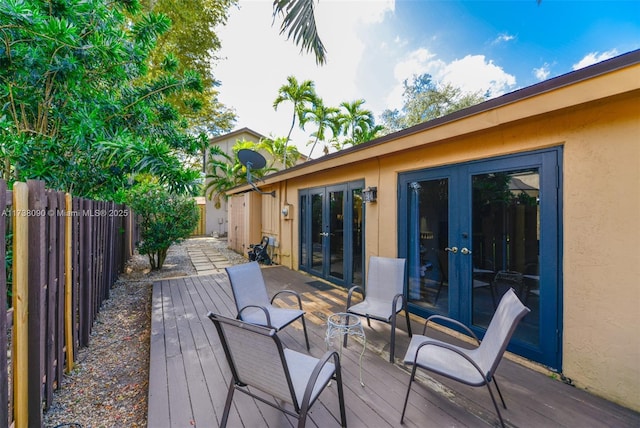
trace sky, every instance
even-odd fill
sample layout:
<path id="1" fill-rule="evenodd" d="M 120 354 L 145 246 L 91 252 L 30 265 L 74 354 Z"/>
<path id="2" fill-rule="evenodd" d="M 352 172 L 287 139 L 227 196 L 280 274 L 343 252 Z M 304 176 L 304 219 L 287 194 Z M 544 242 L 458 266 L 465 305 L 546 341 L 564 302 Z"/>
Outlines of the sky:
<path id="1" fill-rule="evenodd" d="M 495 97 L 640 48 L 640 1 L 541 0 L 464 1 L 440 0 L 318 0 L 315 9 L 318 32 L 327 50 L 327 64 L 318 66 L 312 53 L 301 53 L 299 47 L 279 33 L 280 20 L 273 20 L 272 0 L 240 0 L 238 6 L 231 8 L 227 24 L 217 29 L 222 45 L 218 60 L 212 66 L 214 76 L 219 82 L 220 101 L 235 111 L 238 117 L 235 129 L 247 127 L 268 137 L 283 137 L 288 134 L 292 119 L 292 103 L 283 102 L 276 111 L 272 105 L 288 76 L 295 76 L 298 81 L 312 80 L 325 105 L 337 107 L 343 101 L 365 100 L 364 108 L 372 110 L 378 124 L 384 109 L 401 109 L 403 82 L 428 72 L 434 82 L 453 85 L 469 92 L 481 91 Z M 301 152 L 308 155 L 313 124 L 303 131 L 296 126 L 291 140 Z M 321 156 L 321 150 L 315 149 L 312 158 Z"/>

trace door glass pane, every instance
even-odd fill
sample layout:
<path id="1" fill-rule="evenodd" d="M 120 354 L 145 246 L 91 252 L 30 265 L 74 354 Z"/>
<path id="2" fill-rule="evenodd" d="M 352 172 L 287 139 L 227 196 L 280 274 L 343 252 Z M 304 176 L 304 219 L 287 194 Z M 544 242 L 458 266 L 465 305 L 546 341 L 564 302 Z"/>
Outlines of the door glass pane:
<path id="1" fill-rule="evenodd" d="M 449 226 L 449 186 L 448 179 L 438 179 L 409 183 L 409 229 L 409 285 L 408 298 L 410 302 L 424 307 L 435 313 L 448 314 L 449 304 L 448 256 L 444 249 L 448 246 Z"/>
<path id="2" fill-rule="evenodd" d="M 322 271 L 323 263 L 323 241 L 324 235 L 322 227 L 323 199 L 323 193 L 316 193 L 311 196 L 312 207 L 311 218 L 311 240 L 312 244 L 311 255 L 311 269 Z"/>
<path id="3" fill-rule="evenodd" d="M 302 195 L 300 198 L 300 242 L 300 265 L 305 267 L 309 267 L 309 258 L 308 260 L 309 253 L 308 248 L 310 244 L 308 235 L 309 233 L 308 229 L 307 216 L 307 195 Z"/>
<path id="4" fill-rule="evenodd" d="M 514 288 L 522 302 L 532 310 L 521 322 L 514 336 L 531 344 L 537 345 L 539 341 L 540 287 L 539 281 L 540 197 L 540 181 L 539 170 L 531 169 L 475 175 L 472 179 L 473 193 L 472 209 L 473 233 L 473 300 L 472 321 L 474 325 L 486 328 L 502 295 L 510 288 Z"/>
<path id="5" fill-rule="evenodd" d="M 351 233 L 352 237 L 352 285 L 363 285 L 363 227 L 363 210 L 362 189 L 352 190 L 352 229 Z"/>
<path id="6" fill-rule="evenodd" d="M 333 191 L 329 193 L 330 208 L 329 215 L 329 242 L 330 275 L 336 278 L 344 279 L 344 191 Z"/>

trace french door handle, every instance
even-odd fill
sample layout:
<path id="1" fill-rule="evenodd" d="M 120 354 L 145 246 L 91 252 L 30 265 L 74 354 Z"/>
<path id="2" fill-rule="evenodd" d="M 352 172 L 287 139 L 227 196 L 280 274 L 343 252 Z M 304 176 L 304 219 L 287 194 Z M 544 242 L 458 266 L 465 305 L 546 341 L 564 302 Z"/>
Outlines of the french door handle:
<path id="1" fill-rule="evenodd" d="M 458 252 L 458 248 L 454 246 L 455 247 L 448 248 L 450 247 L 446 247 L 445 250 L 445 251 L 449 252 L 454 253 L 454 254 Z"/>
<path id="2" fill-rule="evenodd" d="M 465 247 L 464 246 L 461 250 L 461 253 L 465 255 L 467 255 L 472 253 L 473 252 Z"/>

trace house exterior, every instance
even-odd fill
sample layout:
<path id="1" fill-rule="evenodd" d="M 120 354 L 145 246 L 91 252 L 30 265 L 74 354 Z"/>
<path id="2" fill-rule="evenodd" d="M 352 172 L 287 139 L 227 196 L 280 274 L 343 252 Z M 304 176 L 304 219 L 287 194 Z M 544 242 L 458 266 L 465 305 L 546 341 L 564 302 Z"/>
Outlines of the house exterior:
<path id="1" fill-rule="evenodd" d="M 411 312 L 423 316 L 442 314 L 454 317 L 482 336 L 501 293 L 512 286 L 531 311 L 519 326 L 508 350 L 570 379 L 575 385 L 635 410 L 640 410 L 640 340 L 636 337 L 640 318 L 640 225 L 640 51 L 635 51 L 540 83 L 442 117 L 265 177 L 259 188 L 266 192 L 275 191 L 275 196 L 256 194 L 247 185 L 231 190 L 232 200 L 252 200 L 235 213 L 236 220 L 273 239 L 275 261 L 292 269 L 304 271 L 344 287 L 365 283 L 367 259 L 373 255 L 407 258 L 406 294 Z"/>
<path id="2" fill-rule="evenodd" d="M 201 213 L 204 212 L 206 217 L 205 235 L 211 235 L 226 236 L 228 232 L 228 202 L 223 200 L 221 206 L 217 208 L 212 200 L 208 198 L 204 198 L 205 206 L 204 210 L 201 209 Z M 264 136 L 248 128 L 244 127 L 223 135 L 212 138 L 208 141 L 210 146 L 219 146 L 224 153 L 233 156 L 233 147 L 237 141 L 250 141 L 258 143 Z M 210 155 L 207 150 L 205 165 L 208 161 Z M 211 180 L 206 179 L 206 185 Z"/>

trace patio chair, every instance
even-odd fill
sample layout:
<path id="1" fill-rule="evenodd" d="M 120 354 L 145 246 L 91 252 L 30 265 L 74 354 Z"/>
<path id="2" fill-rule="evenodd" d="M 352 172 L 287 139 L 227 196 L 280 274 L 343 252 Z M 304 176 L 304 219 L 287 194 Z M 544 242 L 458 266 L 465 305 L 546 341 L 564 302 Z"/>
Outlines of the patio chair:
<path id="1" fill-rule="evenodd" d="M 216 327 L 232 376 L 229 386 L 222 417 L 219 425 L 226 428 L 235 390 L 242 392 L 264 403 L 298 419 L 298 428 L 304 427 L 309 410 L 321 393 L 331 380 L 336 380 L 340 412 L 341 426 L 346 428 L 346 417 L 339 354 L 335 351 L 327 351 L 320 359 L 285 348 L 282 344 L 274 329 L 246 323 L 209 312 L 208 316 Z"/>
<path id="2" fill-rule="evenodd" d="M 303 327 L 307 350 L 310 350 L 308 335 L 304 316 L 305 312 L 302 308 L 301 297 L 297 292 L 290 290 L 282 290 L 278 292 L 269 300 L 263 276 L 259 264 L 255 261 L 227 267 L 226 271 L 229 278 L 238 314 L 236 318 L 249 323 L 272 328 L 279 331 L 296 320 L 300 319 Z M 274 300 L 283 294 L 290 294 L 296 297 L 299 309 L 281 308 L 273 305 Z"/>
<path id="3" fill-rule="evenodd" d="M 492 288 L 491 288 L 494 307 L 497 307 L 497 300 L 503 293 L 512 288 L 516 291 L 518 295 L 522 295 L 524 285 L 523 274 L 519 272 L 506 270 L 502 270 L 497 272 L 492 282 Z"/>
<path id="4" fill-rule="evenodd" d="M 486 385 L 503 428 L 504 422 L 490 385 L 493 380 L 505 410 L 506 406 L 495 377 L 495 373 L 517 324 L 530 310 L 521 303 L 514 290 L 510 289 L 503 296 L 496 311 L 493 316 L 482 342 L 478 340 L 477 336 L 466 326 L 456 320 L 438 315 L 433 315 L 426 320 L 422 335 L 413 336 L 403 361 L 413 366 L 401 416 L 401 423 L 403 423 L 405 413 L 412 384 L 415 378 L 417 367 L 434 372 L 449 378 L 471 386 L 478 386 Z M 427 327 L 430 321 L 444 321 L 465 330 L 478 343 L 477 347 L 470 349 L 450 344 L 433 338 L 427 335 Z"/>
<path id="5" fill-rule="evenodd" d="M 366 317 L 368 326 L 371 327 L 370 318 L 391 324 L 390 353 L 390 362 L 394 362 L 395 350 L 396 315 L 401 311 L 405 311 L 408 335 L 412 336 L 409 314 L 407 310 L 407 303 L 404 293 L 405 271 L 405 259 L 373 256 L 370 259 L 366 287 L 366 292 L 359 286 L 354 286 L 348 291 L 346 312 Z M 352 306 L 352 296 L 355 291 L 362 292 L 363 301 Z M 344 336 L 344 345 L 346 348 L 348 335 Z"/>

